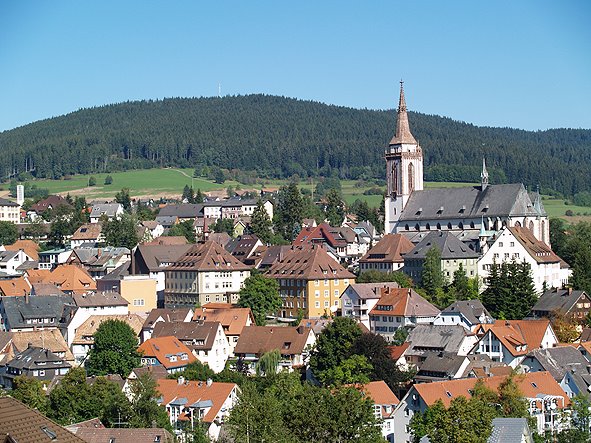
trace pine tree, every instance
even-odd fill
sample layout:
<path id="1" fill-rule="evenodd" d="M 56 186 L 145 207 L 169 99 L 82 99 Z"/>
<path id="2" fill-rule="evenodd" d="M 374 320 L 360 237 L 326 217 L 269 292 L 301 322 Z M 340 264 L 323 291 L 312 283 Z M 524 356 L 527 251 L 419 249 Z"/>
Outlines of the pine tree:
<path id="1" fill-rule="evenodd" d="M 426 291 L 428 296 L 433 300 L 440 298 L 443 287 L 445 284 L 445 278 L 441 266 L 441 252 L 438 247 L 434 246 L 428 250 L 426 254 L 422 272 L 422 280 L 421 285 Z"/>
<path id="2" fill-rule="evenodd" d="M 510 262 L 505 262 L 500 265 L 493 263 L 489 276 L 487 289 L 483 292 L 482 297 L 483 303 L 492 316 L 499 319 L 521 319 L 527 315 L 537 300 L 537 296 L 535 290 L 531 273 L 530 265 L 526 262 L 518 263 L 515 260 Z"/>
<path id="3" fill-rule="evenodd" d="M 331 189 L 326 196 L 327 200 L 327 204 L 325 210 L 325 214 L 326 218 L 331 226 L 341 226 L 345 216 L 345 207 L 344 203 L 340 194 L 337 190 Z"/>
<path id="4" fill-rule="evenodd" d="M 253 212 L 250 224 L 250 231 L 260 239 L 264 243 L 269 243 L 271 240 L 273 234 L 271 230 L 272 226 L 272 223 L 262 201 L 259 200 Z"/>
<path id="5" fill-rule="evenodd" d="M 278 197 L 278 202 L 275 217 L 275 225 L 278 231 L 286 240 L 291 241 L 295 238 L 301 229 L 303 204 L 303 200 L 300 192 L 296 184 L 292 183 L 287 186 L 280 187 Z"/>

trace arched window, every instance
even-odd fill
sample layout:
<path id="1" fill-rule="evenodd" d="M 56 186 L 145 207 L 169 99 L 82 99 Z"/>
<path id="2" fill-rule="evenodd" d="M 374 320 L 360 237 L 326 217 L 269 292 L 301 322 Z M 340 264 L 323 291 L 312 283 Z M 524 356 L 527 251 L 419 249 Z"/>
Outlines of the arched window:
<path id="1" fill-rule="evenodd" d="M 529 229 L 533 234 L 534 230 L 534 225 L 533 221 L 530 221 L 529 224 Z"/>
<path id="2" fill-rule="evenodd" d="M 463 223 L 461 221 L 458 225 L 458 228 L 462 230 L 464 229 Z"/>
<path id="3" fill-rule="evenodd" d="M 518 221 L 516 221 L 514 225 L 516 227 L 521 227 L 521 223 Z"/>
<path id="4" fill-rule="evenodd" d="M 440 223 L 437 223 L 437 230 L 441 230 L 441 226 Z"/>
<path id="5" fill-rule="evenodd" d="M 409 231 L 409 226 L 407 223 L 405 226 L 405 230 L 408 231 Z"/>
<path id="6" fill-rule="evenodd" d="M 542 220 L 541 231 L 541 238 L 543 242 L 547 243 L 546 236 L 546 224 L 545 220 Z"/>
<path id="7" fill-rule="evenodd" d="M 473 229 L 475 228 L 475 223 L 472 221 L 470 224 L 470 228 Z"/>
<path id="8" fill-rule="evenodd" d="M 391 175 L 391 186 L 392 192 L 394 195 L 398 195 L 399 190 L 398 189 L 398 170 L 397 165 L 394 161 L 392 164 Z"/>
<path id="9" fill-rule="evenodd" d="M 447 226 L 450 231 L 452 229 L 452 225 L 450 221 Z"/>
<path id="10" fill-rule="evenodd" d="M 426 230 L 430 230 L 430 225 L 428 222 L 426 225 Z"/>
<path id="11" fill-rule="evenodd" d="M 418 231 L 420 231 L 420 225 L 417 223 L 415 226 L 415 230 Z"/>
<path id="12" fill-rule="evenodd" d="M 408 187 L 409 193 L 413 191 L 414 189 L 414 165 L 411 163 L 409 163 L 408 170 Z"/>
<path id="13" fill-rule="evenodd" d="M 507 226 L 507 221 L 505 220 L 503 220 L 502 225 L 503 229 L 504 228 Z"/>

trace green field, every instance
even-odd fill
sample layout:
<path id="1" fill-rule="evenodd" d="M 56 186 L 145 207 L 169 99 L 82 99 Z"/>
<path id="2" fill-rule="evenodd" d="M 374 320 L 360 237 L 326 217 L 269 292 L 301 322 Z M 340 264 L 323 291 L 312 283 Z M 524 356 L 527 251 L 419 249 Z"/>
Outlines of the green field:
<path id="1" fill-rule="evenodd" d="M 578 206 L 569 204 L 565 204 L 565 202 L 563 199 L 543 198 L 542 202 L 546 211 L 550 217 L 559 217 L 569 219 L 570 217 L 565 216 L 565 211 L 570 210 L 575 216 L 579 216 L 586 217 L 591 216 L 591 207 Z"/>

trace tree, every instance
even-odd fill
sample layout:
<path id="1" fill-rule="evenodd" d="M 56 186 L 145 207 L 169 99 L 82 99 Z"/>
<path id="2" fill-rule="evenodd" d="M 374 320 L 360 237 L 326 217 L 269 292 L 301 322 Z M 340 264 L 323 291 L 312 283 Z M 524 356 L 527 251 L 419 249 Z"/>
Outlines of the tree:
<path id="1" fill-rule="evenodd" d="M 90 419 L 97 416 L 95 412 L 97 404 L 91 397 L 90 392 L 90 388 L 86 381 L 86 374 L 84 368 L 79 367 L 77 368 L 72 368 L 55 388 L 51 392 L 49 396 L 49 416 L 62 425 L 66 425 Z"/>
<path id="2" fill-rule="evenodd" d="M 167 236 L 184 236 L 189 243 L 196 243 L 196 236 L 192 221 L 190 220 L 186 220 L 172 226 L 168 231 Z"/>
<path id="3" fill-rule="evenodd" d="M 514 260 L 510 262 L 504 262 L 500 265 L 493 263 L 488 279 L 488 286 L 482 295 L 482 300 L 484 305 L 493 317 L 501 319 L 522 319 L 530 312 L 537 299 L 532 279 L 530 266 L 526 261 L 519 263 Z"/>
<path id="4" fill-rule="evenodd" d="M 229 218 L 218 218 L 215 223 L 210 226 L 216 233 L 220 233 L 225 232 L 232 237 L 234 236 L 234 223 L 233 219 Z"/>
<path id="5" fill-rule="evenodd" d="M 107 175 L 104 180 L 104 185 L 111 185 L 113 183 L 113 179 L 111 175 Z"/>
<path id="6" fill-rule="evenodd" d="M 478 298 L 478 282 L 477 278 L 472 279 L 468 278 L 463 267 L 462 263 L 460 263 L 458 269 L 454 271 L 452 284 L 446 289 L 455 300 L 470 300 Z"/>
<path id="7" fill-rule="evenodd" d="M 72 211 L 70 207 L 66 205 L 60 205 L 51 212 L 51 226 L 49 236 L 49 240 L 50 244 L 56 247 L 64 247 L 66 239 L 74 233 L 82 223 L 82 219 L 80 215 L 77 214 L 77 211 Z"/>
<path id="8" fill-rule="evenodd" d="M 140 355 L 137 351 L 138 340 L 137 336 L 131 327 L 123 321 L 119 320 L 105 320 L 98 328 L 94 335 L 94 346 L 90 351 L 86 366 L 89 375 L 97 375 L 118 374 L 123 377 L 127 377 L 133 368 L 138 367 L 140 363 Z"/>
<path id="9" fill-rule="evenodd" d="M 278 349 L 274 349 L 265 353 L 260 357 L 256 367 L 256 373 L 260 376 L 265 375 L 267 376 L 276 374 L 278 365 L 281 359 L 281 354 Z"/>
<path id="10" fill-rule="evenodd" d="M 43 387 L 43 383 L 36 378 L 24 376 L 19 376 L 14 378 L 11 394 L 14 398 L 22 402 L 31 408 L 39 410 L 42 414 L 46 415 L 48 407 L 48 400 Z"/>
<path id="11" fill-rule="evenodd" d="M 226 177 L 224 172 L 221 168 L 217 167 L 214 167 L 212 171 L 214 182 L 218 184 L 222 184 L 226 181 Z"/>
<path id="12" fill-rule="evenodd" d="M 551 318 L 552 327 L 560 343 L 570 343 L 575 341 L 580 335 L 578 329 L 578 325 L 570 318 L 558 311 L 552 313 Z"/>
<path id="13" fill-rule="evenodd" d="M 272 278 L 268 278 L 259 273 L 254 272 L 244 281 L 244 285 L 240 292 L 240 296 L 238 305 L 242 307 L 247 307 L 251 309 L 257 325 L 261 326 L 266 324 L 266 316 L 276 312 L 283 304 L 281 297 L 279 295 L 279 286 L 276 280 Z"/>
<path id="14" fill-rule="evenodd" d="M 402 272 L 398 271 L 392 272 L 382 272 L 375 270 L 369 270 L 361 273 L 356 280 L 357 283 L 371 283 L 390 282 L 394 282 L 398 283 L 400 287 L 407 288 L 413 287 L 413 283 L 411 278 L 406 274 Z"/>
<path id="15" fill-rule="evenodd" d="M 334 189 L 331 189 L 326 196 L 327 201 L 325 209 L 325 214 L 326 218 L 331 226 L 341 226 L 342 223 L 345 217 L 345 205 L 343 201 L 340 192 Z"/>
<path id="16" fill-rule="evenodd" d="M 428 296 L 433 300 L 437 300 L 440 296 L 440 292 L 442 291 L 445 284 L 445 278 L 441 266 L 441 252 L 438 247 L 433 246 L 427 251 L 423 265 L 421 285 L 426 291 Z"/>
<path id="17" fill-rule="evenodd" d="M 370 375 L 374 368 L 368 361 L 364 355 L 353 354 L 344 360 L 339 364 L 326 370 L 323 374 L 323 383 L 328 386 L 339 386 L 349 384 L 367 384 L 370 380 Z"/>
<path id="18" fill-rule="evenodd" d="M 181 376 L 188 380 L 194 380 L 203 381 L 209 379 L 214 379 L 215 373 L 206 365 L 197 360 L 193 362 L 188 364 L 182 372 L 168 375 L 170 379 L 171 378 L 177 379 L 180 375 Z"/>
<path id="19" fill-rule="evenodd" d="M 300 230 L 303 217 L 303 201 L 302 196 L 296 184 L 292 183 L 287 186 L 281 187 L 278 194 L 278 200 L 274 217 L 274 223 L 276 228 L 276 232 L 280 233 L 286 240 L 291 241 L 296 237 Z"/>
<path id="20" fill-rule="evenodd" d="M 160 394 L 157 389 L 157 383 L 149 373 L 144 373 L 131 382 L 131 388 L 132 408 L 135 414 L 130 421 L 130 426 L 138 428 L 149 428 L 155 426 L 163 428 L 173 431 L 165 408 L 157 403 L 158 398 L 160 398 Z"/>
<path id="21" fill-rule="evenodd" d="M 96 184 L 97 182 L 95 177 L 93 176 L 91 176 L 88 180 L 88 185 L 89 187 L 96 186 Z"/>
<path id="22" fill-rule="evenodd" d="M 351 356 L 354 343 L 362 334 L 361 330 L 353 319 L 346 317 L 336 317 L 322 332 L 317 338 L 316 347 L 312 353 L 310 360 L 310 366 L 315 377 L 322 383 L 330 383 L 329 374 L 331 369 L 338 367 L 344 361 Z"/>
<path id="23" fill-rule="evenodd" d="M 135 218 L 129 214 L 123 214 L 120 219 L 114 218 L 110 220 L 107 219 L 102 221 L 102 231 L 105 237 L 106 244 L 117 247 L 125 247 L 131 250 L 139 243 L 139 238 L 137 232 L 137 222 Z"/>
<path id="24" fill-rule="evenodd" d="M 131 204 L 130 189 L 128 188 L 122 188 L 119 192 L 115 194 L 115 198 L 116 202 L 122 205 L 124 210 L 128 212 L 131 210 Z"/>
<path id="25" fill-rule="evenodd" d="M 271 229 L 272 227 L 272 223 L 261 199 L 259 199 L 255 208 L 252 215 L 251 220 L 249 227 L 251 232 L 259 238 L 262 242 L 266 244 L 270 243 L 273 234 Z"/>
<path id="26" fill-rule="evenodd" d="M 119 427 L 122 422 L 129 422 L 133 416 L 133 411 L 129 401 L 119 386 L 115 383 L 108 380 L 104 377 L 97 377 L 89 388 L 89 398 L 94 408 L 94 415 L 99 417 L 102 423 L 109 427 Z"/>
<path id="27" fill-rule="evenodd" d="M 201 190 L 198 188 L 193 198 L 193 200 L 191 203 L 197 204 L 205 202 L 204 201 L 205 197 Z"/>
<path id="28" fill-rule="evenodd" d="M 18 231 L 15 223 L 7 221 L 0 221 L 0 245 L 8 245 L 12 244 L 17 241 L 18 235 Z"/>

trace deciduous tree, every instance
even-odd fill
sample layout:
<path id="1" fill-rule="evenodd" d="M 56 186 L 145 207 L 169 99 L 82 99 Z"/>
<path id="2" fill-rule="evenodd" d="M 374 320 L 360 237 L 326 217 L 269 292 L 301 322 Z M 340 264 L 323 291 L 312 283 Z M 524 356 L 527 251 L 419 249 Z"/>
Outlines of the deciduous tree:
<path id="1" fill-rule="evenodd" d="M 240 291 L 240 296 L 238 305 L 242 307 L 249 307 L 253 314 L 256 324 L 260 326 L 266 324 L 266 316 L 275 313 L 282 305 L 282 300 L 279 294 L 279 286 L 276 279 L 268 278 L 257 272 L 253 272 L 245 281 L 243 287 Z"/>
<path id="2" fill-rule="evenodd" d="M 98 328 L 94 335 L 94 346 L 90 351 L 86 366 L 89 375 L 97 375 L 118 374 L 123 377 L 127 377 L 133 368 L 138 367 L 140 363 L 140 354 L 137 352 L 138 340 L 137 336 L 131 327 L 123 321 L 119 320 L 105 320 Z"/>
<path id="3" fill-rule="evenodd" d="M 18 231 L 16 226 L 14 223 L 7 221 L 0 221 L 0 245 L 8 245 L 12 244 L 17 240 L 18 236 Z"/>

